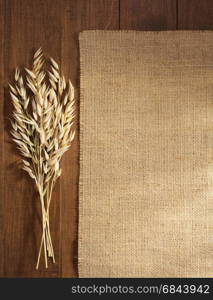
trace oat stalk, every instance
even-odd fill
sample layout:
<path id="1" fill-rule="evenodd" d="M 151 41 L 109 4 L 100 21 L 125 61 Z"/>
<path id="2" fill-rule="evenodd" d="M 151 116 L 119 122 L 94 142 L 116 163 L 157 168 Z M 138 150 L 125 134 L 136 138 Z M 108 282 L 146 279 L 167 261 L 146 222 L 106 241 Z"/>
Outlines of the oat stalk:
<path id="1" fill-rule="evenodd" d="M 48 257 L 52 258 L 53 264 L 55 261 L 54 252 L 50 229 L 50 216 L 49 211 L 52 197 L 52 193 L 57 179 L 61 174 L 60 161 L 63 155 L 69 148 L 75 136 L 75 131 L 73 130 L 74 114 L 74 89 L 70 79 L 67 83 L 65 79 L 60 73 L 59 67 L 53 58 L 45 57 L 40 47 L 35 53 L 33 59 L 33 64 L 31 69 L 26 69 L 22 72 L 17 68 L 15 74 L 15 80 L 14 84 L 9 84 L 11 98 L 13 105 L 13 113 L 11 123 L 12 128 L 11 132 L 13 139 L 21 153 L 23 164 L 23 168 L 34 181 L 37 189 L 41 205 L 42 225 L 42 234 L 36 267 L 38 269 L 43 248 L 46 269 L 48 266 Z"/>

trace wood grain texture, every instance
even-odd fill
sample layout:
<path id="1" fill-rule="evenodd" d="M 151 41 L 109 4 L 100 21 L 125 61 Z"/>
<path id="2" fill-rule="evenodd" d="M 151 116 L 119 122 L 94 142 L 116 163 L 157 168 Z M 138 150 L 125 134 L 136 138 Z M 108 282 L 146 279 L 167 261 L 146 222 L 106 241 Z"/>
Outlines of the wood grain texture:
<path id="1" fill-rule="evenodd" d="M 85 29 L 118 29 L 119 13 L 119 0 L 113 0 L 48 0 L 44 1 L 38 0 L 9 0 L 1 1 L 1 5 L 5 5 L 1 10 L 5 16 L 0 21 L 5 23 L 5 42 L 2 38 L 0 62 L 4 62 L 4 68 L 1 68 L 1 116 L 0 141 L 3 146 L 0 150 L 3 174 L 1 172 L 1 209 L 0 216 L 4 216 L 4 226 L 1 226 L 1 236 L 4 240 L 1 258 L 0 276 L 7 277 L 77 277 L 77 236 L 78 192 L 79 160 L 79 149 L 78 134 L 71 150 L 65 154 L 62 164 L 62 177 L 57 184 L 52 202 L 51 213 L 51 228 L 57 263 L 49 266 L 49 270 L 45 270 L 43 260 L 39 271 L 35 271 L 35 266 L 41 234 L 40 213 L 40 205 L 31 181 L 22 170 L 18 168 L 20 157 L 10 139 L 8 131 L 8 118 L 11 112 L 11 107 L 6 83 L 13 77 L 15 66 L 29 65 L 34 50 L 41 46 L 43 50 L 58 61 L 65 75 L 71 78 L 76 87 L 79 88 L 79 70 L 78 37 L 79 32 Z M 77 121 L 76 127 L 78 131 L 78 103 L 77 106 Z M 2 156 L 4 151 L 6 155 Z"/>
<path id="2" fill-rule="evenodd" d="M 130 0 L 132 1 L 126 0 L 120 0 L 120 29 L 146 30 L 171 30 L 176 29 L 176 0 Z"/>
<path id="3" fill-rule="evenodd" d="M 3 112 L 4 108 L 4 101 L 3 103 L 4 92 L 3 88 L 4 82 L 4 62 L 3 58 L 4 40 L 4 2 L 0 0 L 0 34 L 1 38 L 0 47 L 0 163 L 2 167 L 0 169 L 0 277 L 3 273 L 4 269 L 4 259 L 3 255 L 4 251 L 3 236 L 3 227 L 4 221 L 3 223 L 4 212 L 3 214 L 4 208 L 3 204 L 4 194 L 4 170 L 3 165 L 4 153 L 4 149 L 3 145 L 4 141 L 4 116 Z"/>
<path id="4" fill-rule="evenodd" d="M 213 1 L 211 0 L 178 0 L 178 29 L 182 30 L 187 29 L 196 30 L 212 30 L 213 28 Z"/>
<path id="5" fill-rule="evenodd" d="M 8 119 L 11 113 L 11 106 L 7 88 L 7 81 L 11 79 L 14 74 L 14 68 L 17 66 L 29 65 L 34 50 L 41 46 L 45 52 L 52 56 L 60 63 L 61 59 L 60 55 L 61 51 L 61 6 L 58 0 L 44 1 L 9 0 L 5 2 L 5 25 L 4 70 L 4 110 L 5 128 L 4 151 L 6 154 L 4 158 L 4 261 L 4 277 L 10 277 L 15 276 L 22 277 L 26 276 L 53 277 L 59 276 L 59 267 L 60 215 L 60 182 L 57 183 L 54 193 L 51 209 L 51 228 L 57 263 L 54 265 L 50 264 L 50 268 L 46 271 L 44 267 L 44 260 L 41 261 L 41 267 L 39 271 L 35 271 L 35 265 L 38 252 L 41 235 L 41 231 L 40 204 L 32 182 L 20 168 L 20 157 L 10 139 L 8 131 L 9 125 Z"/>

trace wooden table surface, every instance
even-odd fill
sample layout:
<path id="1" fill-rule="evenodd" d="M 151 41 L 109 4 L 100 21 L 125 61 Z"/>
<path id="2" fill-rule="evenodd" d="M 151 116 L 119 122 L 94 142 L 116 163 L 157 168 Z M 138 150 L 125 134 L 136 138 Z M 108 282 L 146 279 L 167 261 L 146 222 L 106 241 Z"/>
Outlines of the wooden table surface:
<path id="1" fill-rule="evenodd" d="M 129 29 L 136 30 L 164 30 L 213 29 L 213 0 L 208 0 L 0 0 L 0 34 L 1 38 L 0 69 L 0 158 L 1 165 L 0 172 L 0 277 L 78 277 L 77 267 L 78 191 L 79 163 L 79 134 L 76 138 L 71 150 L 64 155 L 62 164 L 63 174 L 56 187 L 52 203 L 51 212 L 52 221 L 51 225 L 56 254 L 56 265 L 50 265 L 46 271 L 43 259 L 39 271 L 35 271 L 35 266 L 41 234 L 41 229 L 39 221 L 39 203 L 31 181 L 28 177 L 18 166 L 20 159 L 13 144 L 11 144 L 8 132 L 8 121 L 11 111 L 11 106 L 6 83 L 12 78 L 16 66 L 30 65 L 33 51 L 41 46 L 45 52 L 55 58 L 60 64 L 65 76 L 70 77 L 74 84 L 79 89 L 79 58 L 78 35 L 80 31 L 88 29 L 125 30 Z M 77 133 L 79 128 L 77 119 Z"/>

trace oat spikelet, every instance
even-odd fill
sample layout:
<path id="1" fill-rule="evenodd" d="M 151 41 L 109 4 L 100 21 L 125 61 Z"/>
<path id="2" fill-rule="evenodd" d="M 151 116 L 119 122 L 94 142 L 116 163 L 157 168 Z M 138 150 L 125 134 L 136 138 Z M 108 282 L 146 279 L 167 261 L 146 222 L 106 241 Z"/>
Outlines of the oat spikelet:
<path id="1" fill-rule="evenodd" d="M 36 268 L 38 270 L 42 248 L 44 252 L 45 263 L 46 269 L 48 266 L 48 256 L 55 262 L 53 246 L 51 237 L 49 221 L 49 211 L 53 189 L 57 179 L 61 174 L 60 162 L 63 155 L 69 148 L 75 136 L 75 132 L 73 129 L 73 124 L 75 116 L 75 100 L 74 89 L 71 81 L 66 82 L 65 78 L 60 73 L 59 67 L 53 58 L 46 58 L 41 48 L 35 52 L 33 59 L 33 64 L 31 69 L 26 68 L 22 72 L 17 68 L 15 74 L 15 80 L 13 85 L 9 84 L 11 99 L 13 106 L 13 113 L 11 123 L 11 133 L 12 137 L 23 157 L 23 168 L 35 182 L 40 199 L 42 216 L 42 235 Z"/>

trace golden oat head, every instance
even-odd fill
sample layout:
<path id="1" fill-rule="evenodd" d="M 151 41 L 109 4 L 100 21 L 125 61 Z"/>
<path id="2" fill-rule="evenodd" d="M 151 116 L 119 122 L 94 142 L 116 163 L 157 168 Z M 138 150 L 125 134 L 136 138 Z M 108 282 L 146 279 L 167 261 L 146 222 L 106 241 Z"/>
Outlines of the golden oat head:
<path id="1" fill-rule="evenodd" d="M 60 72 L 59 66 L 53 58 L 44 56 L 42 49 L 40 47 L 35 53 L 33 57 L 32 69 L 25 68 L 23 71 L 16 68 L 14 84 L 9 84 L 11 98 L 13 105 L 13 113 L 11 123 L 11 133 L 14 141 L 23 157 L 23 168 L 35 182 L 39 193 L 42 208 L 43 226 L 43 232 L 37 265 L 37 269 L 40 259 L 41 249 L 44 245 L 45 263 L 47 268 L 47 255 L 53 258 L 54 262 L 54 256 L 51 238 L 49 228 L 49 207 L 53 188 L 57 179 L 61 174 L 60 161 L 63 155 L 69 148 L 75 136 L 75 132 L 73 126 L 75 115 L 75 97 L 74 88 L 70 80 L 66 81 L 64 77 Z"/>

